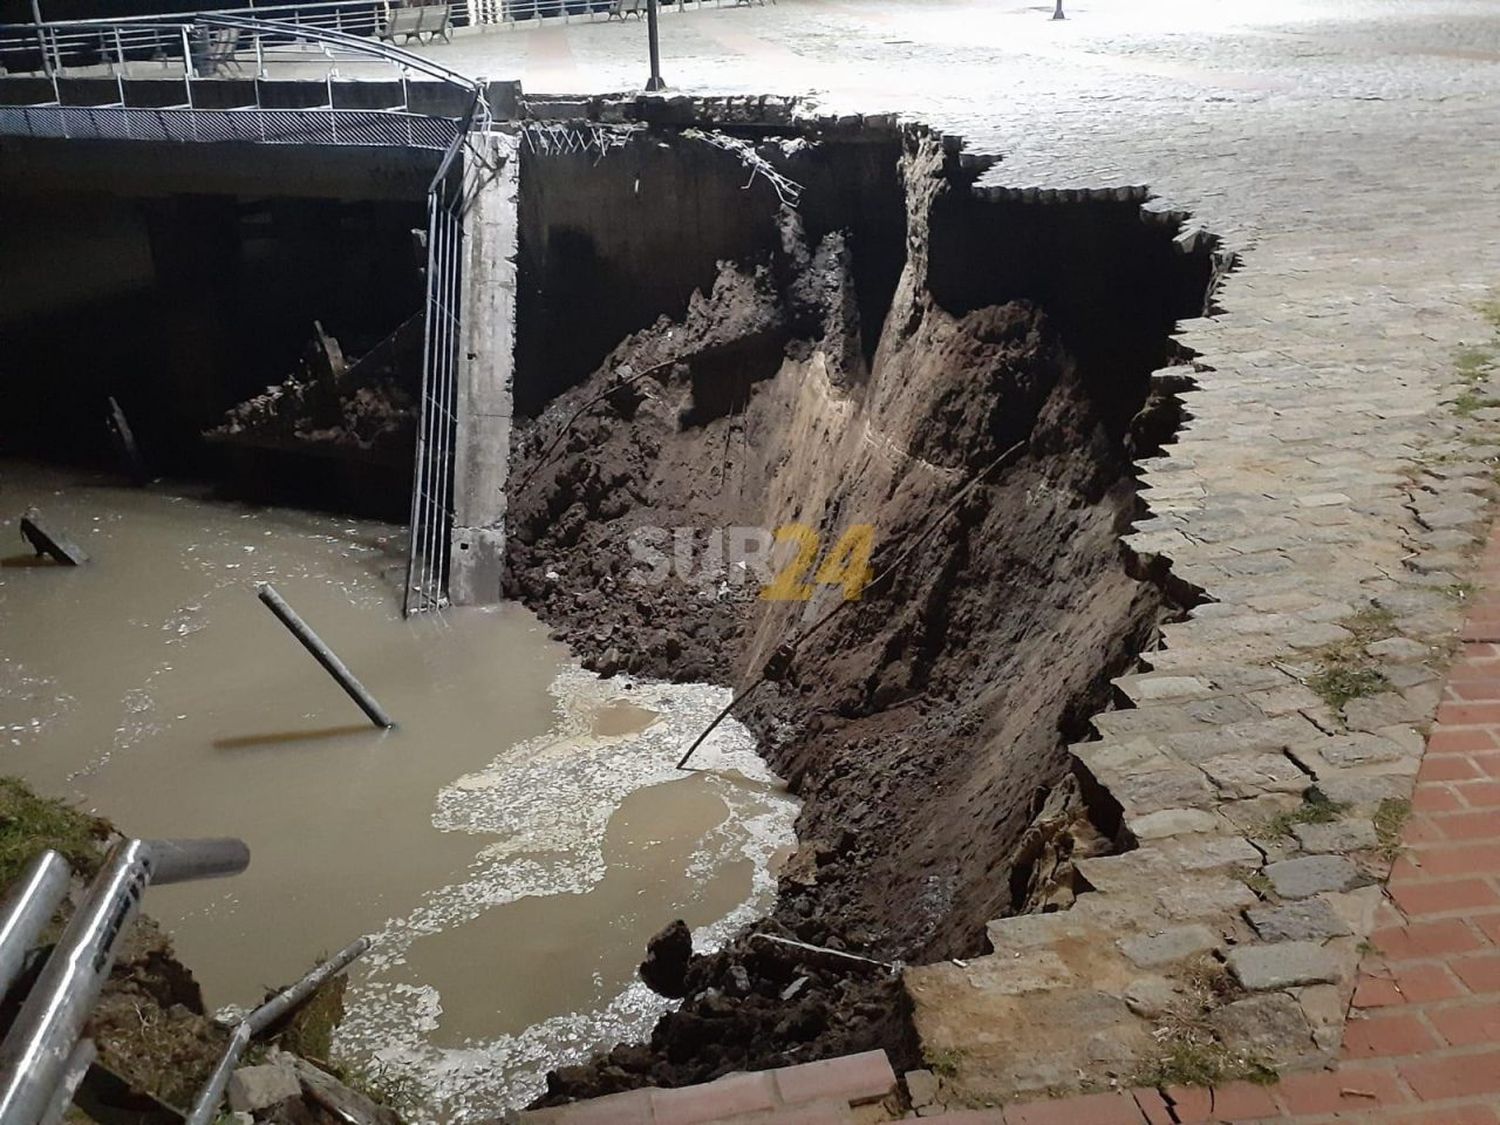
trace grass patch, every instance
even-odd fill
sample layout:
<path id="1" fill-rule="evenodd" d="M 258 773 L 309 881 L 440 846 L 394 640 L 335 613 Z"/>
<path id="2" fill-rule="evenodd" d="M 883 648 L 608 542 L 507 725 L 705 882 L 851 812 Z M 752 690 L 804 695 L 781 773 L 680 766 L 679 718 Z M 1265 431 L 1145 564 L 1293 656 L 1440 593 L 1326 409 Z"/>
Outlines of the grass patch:
<path id="1" fill-rule="evenodd" d="M 1405 799 L 1387 798 L 1380 802 L 1372 818 L 1379 843 L 1380 854 L 1388 861 L 1393 862 L 1402 850 L 1401 835 L 1404 826 L 1411 814 L 1411 802 Z"/>
<path id="2" fill-rule="evenodd" d="M 1476 390 L 1471 388 L 1465 390 L 1452 401 L 1452 406 L 1455 413 L 1462 417 L 1470 417 L 1479 410 L 1494 407 L 1500 407 L 1500 400 L 1489 396 L 1482 395 Z"/>
<path id="3" fill-rule="evenodd" d="M 1243 875 L 1242 881 L 1251 891 L 1261 898 L 1265 898 L 1273 893 L 1274 887 L 1269 877 L 1259 872 Z"/>
<path id="4" fill-rule="evenodd" d="M 1225 964 L 1210 954 L 1204 952 L 1189 959 L 1183 963 L 1178 977 L 1190 990 L 1201 1007 L 1208 1008 L 1220 1006 L 1242 996 L 1245 992 Z"/>
<path id="5" fill-rule="evenodd" d="M 1395 618 L 1391 612 L 1375 605 L 1369 605 L 1337 623 L 1351 634 L 1349 639 L 1324 647 L 1315 654 L 1321 666 L 1319 671 L 1305 678 L 1306 686 L 1320 697 L 1336 715 L 1349 700 L 1376 694 L 1388 689 L 1390 684 L 1373 659 L 1364 651 L 1367 645 L 1392 635 L 1395 631 Z"/>
<path id="6" fill-rule="evenodd" d="M 1201 1029 L 1178 1029 L 1167 1036 L 1159 1055 L 1145 1063 L 1128 1079 L 1128 1085 L 1161 1088 L 1178 1085 L 1199 1087 L 1218 1086 L 1234 1081 L 1246 1081 L 1259 1085 L 1273 1085 L 1280 1079 L 1275 1068 L 1263 1059 L 1235 1052 Z"/>
<path id="7" fill-rule="evenodd" d="M 1396 618 L 1392 612 L 1380 606 L 1370 604 L 1338 623 L 1353 635 L 1355 643 L 1363 646 L 1388 637 L 1394 632 Z"/>
<path id="8" fill-rule="evenodd" d="M 1307 686 L 1324 700 L 1333 711 L 1338 712 L 1351 700 L 1378 694 L 1390 686 L 1384 674 L 1373 668 L 1341 665 L 1326 669 L 1308 678 Z"/>
<path id="9" fill-rule="evenodd" d="M 343 1060 L 328 1061 L 326 1070 L 342 1083 L 376 1103 L 387 1108 L 405 1118 L 422 1107 L 423 1100 L 422 1089 L 418 1083 L 407 1074 L 395 1072 L 383 1063 L 359 1064 Z"/>
<path id="10" fill-rule="evenodd" d="M 1160 1049 L 1128 1078 L 1129 1085 L 1160 1087 L 1174 1085 L 1209 1086 L 1239 1080 L 1270 1084 L 1278 1079 L 1274 1068 L 1256 1055 L 1233 1051 L 1217 1038 L 1208 1020 L 1212 1012 L 1247 994 L 1223 962 L 1209 954 L 1201 954 L 1184 962 L 1177 976 L 1186 987 L 1186 1004 L 1168 1013 L 1164 1024 L 1154 1033 Z"/>
<path id="11" fill-rule="evenodd" d="M 1328 823 L 1338 820 L 1349 808 L 1348 804 L 1331 800 L 1314 786 L 1308 790 L 1300 807 L 1276 815 L 1266 822 L 1260 834 L 1267 837 L 1276 838 L 1290 836 L 1295 826 L 1301 824 Z"/>
<path id="12" fill-rule="evenodd" d="M 1482 317 L 1496 329 L 1500 331 L 1500 298 L 1493 298 L 1476 304 L 1476 309 Z"/>
<path id="13" fill-rule="evenodd" d="M 333 1035 L 345 1013 L 344 997 L 347 986 L 346 976 L 340 974 L 322 985 L 292 1016 L 278 1038 L 279 1045 L 285 1050 L 309 1059 L 326 1060 L 331 1057 Z"/>
<path id="14" fill-rule="evenodd" d="M 87 878 L 97 871 L 102 859 L 100 844 L 109 836 L 110 828 L 106 821 L 78 811 L 61 801 L 36 795 L 20 778 L 0 776 L 0 890 L 19 877 L 26 863 L 43 850 L 50 848 L 62 853 L 77 873 Z"/>
<path id="15" fill-rule="evenodd" d="M 964 1057 L 963 1052 L 949 1048 L 944 1048 L 930 1053 L 924 1052 L 923 1056 L 927 1069 L 942 1077 L 952 1079 L 957 1075 L 961 1063 Z"/>
<path id="16" fill-rule="evenodd" d="M 1471 381 L 1478 380 L 1495 362 L 1496 354 L 1492 348 L 1463 348 L 1455 356 L 1455 367 L 1460 377 Z"/>

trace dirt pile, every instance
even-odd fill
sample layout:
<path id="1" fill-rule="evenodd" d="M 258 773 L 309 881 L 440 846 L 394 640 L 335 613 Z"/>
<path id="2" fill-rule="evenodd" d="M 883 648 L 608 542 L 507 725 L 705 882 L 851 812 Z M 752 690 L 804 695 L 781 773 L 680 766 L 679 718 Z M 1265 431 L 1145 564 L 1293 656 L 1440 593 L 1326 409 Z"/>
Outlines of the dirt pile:
<path id="1" fill-rule="evenodd" d="M 711 293 L 695 295 L 685 318 L 629 336 L 589 380 L 559 396 L 517 439 L 509 522 L 511 584 L 596 670 L 722 681 L 752 692 L 736 712 L 759 733 L 767 757 L 805 802 L 769 932 L 882 960 L 927 960 L 981 952 L 986 920 L 1071 894 L 1066 865 L 1075 846 L 1094 853 L 1114 846 L 1108 809 L 1090 811 L 1068 773 L 1067 743 L 1086 736 L 1087 717 L 1109 703 L 1109 685 L 1176 609 L 1118 542 L 1136 506 L 1131 464 L 1170 424 L 1170 405 L 1149 395 L 1150 371 L 1168 360 L 1170 318 L 1116 347 L 1095 335 L 1109 320 L 1076 315 L 1090 300 L 1000 284 L 957 292 L 951 229 L 940 261 L 930 251 L 934 216 L 966 205 L 967 186 L 932 137 L 912 131 L 901 161 L 907 197 L 907 260 L 875 347 L 865 346 L 848 239 L 837 231 L 809 246 L 796 215 L 782 212 L 778 248 L 766 262 L 723 263 Z M 899 1067 L 917 1062 L 898 984 L 824 966 L 799 969 L 745 935 L 725 951 L 690 963 L 683 1006 L 660 1022 L 648 1048 L 628 1047 L 553 1076 L 549 1096 L 555 1101 L 644 1083 L 675 1084 L 881 1045 Z M 723 552 L 724 528 L 762 528 L 801 551 L 778 554 L 771 591 Z M 978 240 L 964 253 L 1005 253 Z"/>

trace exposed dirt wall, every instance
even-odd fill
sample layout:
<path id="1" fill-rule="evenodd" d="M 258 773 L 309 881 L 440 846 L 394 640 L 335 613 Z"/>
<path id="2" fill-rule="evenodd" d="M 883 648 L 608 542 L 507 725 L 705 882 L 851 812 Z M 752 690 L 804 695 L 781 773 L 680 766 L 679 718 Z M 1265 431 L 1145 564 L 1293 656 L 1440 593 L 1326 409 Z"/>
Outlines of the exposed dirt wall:
<path id="1" fill-rule="evenodd" d="M 592 667 L 755 687 L 739 714 L 761 734 L 767 757 L 806 801 L 770 931 L 883 959 L 923 960 L 979 952 L 985 921 L 1068 889 L 1044 885 L 1032 819 L 1067 780 L 1066 744 L 1108 700 L 1108 678 L 1124 669 L 1173 609 L 1159 585 L 1138 580 L 1117 539 L 1136 504 L 1130 466 L 1164 405 L 1149 396 L 1149 373 L 1171 352 L 1166 332 L 1195 262 L 1172 253 L 1169 232 L 1114 218 L 1093 224 L 1092 258 L 1130 261 L 1132 290 L 1114 310 L 1090 260 L 1027 277 L 1041 250 L 991 275 L 975 264 L 1011 253 L 1003 220 L 973 218 L 967 185 L 934 139 L 917 129 L 907 134 L 893 203 L 907 253 L 885 309 L 874 297 L 886 283 L 861 273 L 889 261 L 891 240 L 861 255 L 858 236 L 783 211 L 771 254 L 723 264 L 711 291 L 694 297 L 681 321 L 666 320 L 625 340 L 586 382 L 556 399 L 517 442 L 509 558 L 513 588 L 560 630 Z M 662 1020 L 649 1052 L 628 1051 L 555 1077 L 554 1096 L 573 1096 L 645 1081 L 668 1084 L 881 1045 L 907 1063 L 913 1048 L 893 990 L 840 973 L 813 974 L 791 1002 L 779 998 L 794 975 L 783 960 L 742 943 L 694 968 L 683 1010 Z M 799 523 L 816 530 L 824 551 L 854 524 L 874 527 L 873 582 L 851 603 L 838 585 L 817 585 L 809 600 L 767 601 L 723 570 L 699 581 L 638 585 L 630 535 L 642 526 L 716 528 Z M 1051 842 L 1050 865 L 1064 864 L 1069 847 L 1108 848 L 1107 835 L 1080 823 Z M 1062 802 L 1061 822 L 1080 821 L 1082 801 Z M 1061 231 L 1065 214 L 1036 219 Z M 968 247 L 951 226 L 970 224 Z"/>

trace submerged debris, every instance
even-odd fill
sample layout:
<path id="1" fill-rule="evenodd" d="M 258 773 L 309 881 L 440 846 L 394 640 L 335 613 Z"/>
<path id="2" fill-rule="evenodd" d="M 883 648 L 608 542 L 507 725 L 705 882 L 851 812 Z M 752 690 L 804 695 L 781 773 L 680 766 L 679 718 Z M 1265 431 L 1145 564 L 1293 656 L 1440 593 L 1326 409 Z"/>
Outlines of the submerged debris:
<path id="1" fill-rule="evenodd" d="M 336 453 L 342 456 L 406 463 L 414 446 L 417 417 L 415 392 L 420 377 L 423 319 L 420 313 L 411 317 L 368 353 L 350 365 L 337 341 L 314 322 L 314 333 L 293 376 L 228 411 L 224 423 L 204 433 L 208 441 L 257 449 Z"/>
<path id="2" fill-rule="evenodd" d="M 58 563 L 67 566 L 80 566 L 90 561 L 88 555 L 62 531 L 48 525 L 35 507 L 29 508 L 20 521 L 20 530 L 23 537 L 35 551 L 38 557 L 48 556 Z"/>

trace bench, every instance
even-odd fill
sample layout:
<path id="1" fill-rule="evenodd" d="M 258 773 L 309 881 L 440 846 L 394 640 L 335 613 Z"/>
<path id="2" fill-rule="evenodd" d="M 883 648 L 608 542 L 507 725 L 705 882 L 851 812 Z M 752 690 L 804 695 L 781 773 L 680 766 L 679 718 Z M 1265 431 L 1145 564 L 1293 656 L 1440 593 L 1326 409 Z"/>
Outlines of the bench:
<path id="1" fill-rule="evenodd" d="M 409 42 L 414 36 L 420 43 L 424 34 L 430 42 L 440 37 L 446 42 L 451 42 L 451 4 L 429 4 L 415 7 L 400 7 L 392 9 L 389 17 L 379 34 L 380 39 L 394 42 L 397 36 L 403 36 L 403 42 Z"/>
<path id="2" fill-rule="evenodd" d="M 646 8 L 646 0 L 614 0 L 609 9 L 607 19 L 619 19 L 623 21 L 626 14 L 634 14 L 638 19 L 642 17 Z"/>

